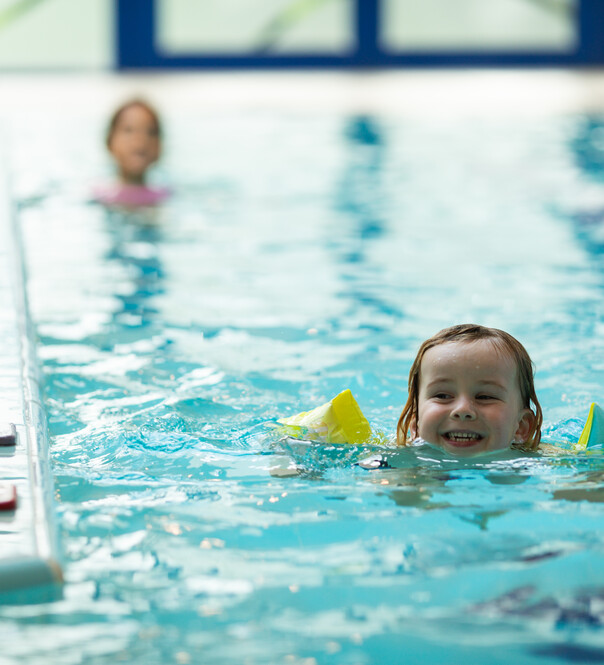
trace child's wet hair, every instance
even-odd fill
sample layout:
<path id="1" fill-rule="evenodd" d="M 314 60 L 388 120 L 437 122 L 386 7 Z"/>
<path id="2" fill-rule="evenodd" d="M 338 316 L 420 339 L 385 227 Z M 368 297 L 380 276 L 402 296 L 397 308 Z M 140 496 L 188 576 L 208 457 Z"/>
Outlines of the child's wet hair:
<path id="1" fill-rule="evenodd" d="M 446 343 L 469 343 L 485 340 L 491 341 L 495 349 L 507 354 L 514 360 L 517 369 L 519 386 L 523 408 L 528 408 L 534 411 L 535 419 L 526 441 L 521 447 L 528 450 L 535 450 L 539 446 L 542 421 L 542 410 L 537 398 L 534 386 L 534 367 L 529 355 L 523 345 L 509 333 L 496 328 L 491 328 L 475 324 L 461 324 L 443 329 L 422 343 L 409 373 L 407 401 L 403 408 L 397 427 L 397 441 L 400 446 L 409 444 L 408 434 L 413 421 L 417 419 L 419 403 L 419 391 L 421 363 L 426 352 L 433 347 Z"/>
<path id="2" fill-rule="evenodd" d="M 161 122 L 158 113 L 152 105 L 142 98 L 133 98 L 120 105 L 114 112 L 111 117 L 108 124 L 105 139 L 107 147 L 110 148 L 112 139 L 117 126 L 124 112 L 133 107 L 140 107 L 145 109 L 151 116 L 157 133 L 157 137 L 161 140 L 162 134 Z"/>

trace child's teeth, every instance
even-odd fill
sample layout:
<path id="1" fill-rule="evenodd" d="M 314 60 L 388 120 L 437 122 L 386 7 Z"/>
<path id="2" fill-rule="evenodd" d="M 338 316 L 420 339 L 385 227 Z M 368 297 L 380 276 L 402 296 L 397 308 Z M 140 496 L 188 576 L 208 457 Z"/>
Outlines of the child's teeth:
<path id="1" fill-rule="evenodd" d="M 475 440 L 480 438 L 478 434 L 470 433 L 450 433 L 448 438 L 455 440 L 460 440 L 464 441 L 469 440 Z"/>

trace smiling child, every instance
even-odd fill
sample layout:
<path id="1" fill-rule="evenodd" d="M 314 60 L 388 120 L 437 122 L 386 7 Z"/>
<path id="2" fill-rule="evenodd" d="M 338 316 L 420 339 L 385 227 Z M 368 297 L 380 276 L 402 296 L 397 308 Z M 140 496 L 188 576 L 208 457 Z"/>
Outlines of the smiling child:
<path id="1" fill-rule="evenodd" d="M 535 392 L 533 365 L 527 352 L 520 342 L 504 331 L 473 324 L 463 324 L 444 329 L 422 344 L 409 374 L 409 395 L 398 422 L 397 440 L 400 445 L 408 445 L 412 440 L 421 439 L 454 455 L 466 457 L 505 450 L 515 446 L 534 451 L 539 447 L 542 412 Z"/>

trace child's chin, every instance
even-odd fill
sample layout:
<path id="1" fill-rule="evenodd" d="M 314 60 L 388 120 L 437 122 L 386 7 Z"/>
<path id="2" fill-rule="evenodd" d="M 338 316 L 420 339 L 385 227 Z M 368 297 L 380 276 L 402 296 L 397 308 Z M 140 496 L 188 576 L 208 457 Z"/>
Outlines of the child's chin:
<path id="1" fill-rule="evenodd" d="M 464 457 L 484 454 L 487 450 L 488 441 L 484 438 L 476 440 L 462 441 L 456 441 L 445 438 L 441 438 L 438 445 L 448 452 L 457 456 L 464 456 Z"/>
<path id="2" fill-rule="evenodd" d="M 453 456 L 466 458 L 484 456 L 491 456 L 499 454 L 504 454 L 512 449 L 510 446 L 505 446 L 495 447 L 489 446 L 487 441 L 481 440 L 470 446 L 466 445 L 461 446 L 453 444 L 449 442 L 440 442 L 439 447 L 444 451 Z"/>
<path id="3" fill-rule="evenodd" d="M 453 442 L 441 438 L 438 442 L 433 443 L 428 440 L 418 437 L 413 441 L 417 445 L 427 445 L 440 450 L 452 456 L 463 458 L 498 455 L 513 452 L 511 445 L 505 445 L 494 448 L 488 445 L 488 440 L 484 439 L 475 442 L 470 445 Z"/>
<path id="4" fill-rule="evenodd" d="M 440 447 L 448 453 L 455 456 L 460 457 L 471 457 L 483 455 L 487 454 L 489 452 L 482 446 L 478 444 L 470 447 L 466 446 L 463 447 L 446 445 Z"/>

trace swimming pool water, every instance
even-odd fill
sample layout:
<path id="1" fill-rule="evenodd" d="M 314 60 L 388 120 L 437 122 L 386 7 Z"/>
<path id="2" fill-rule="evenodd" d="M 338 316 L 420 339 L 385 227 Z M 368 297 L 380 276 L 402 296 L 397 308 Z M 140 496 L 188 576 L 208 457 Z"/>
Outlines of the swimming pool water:
<path id="1" fill-rule="evenodd" d="M 501 663 L 601 662 L 604 658 L 604 492 L 601 457 L 511 457 L 456 462 L 424 449 L 391 452 L 392 469 L 366 471 L 355 464 L 374 450 L 281 442 L 266 423 L 322 403 L 349 386 L 374 427 L 392 435 L 406 394 L 406 377 L 419 343 L 445 325 L 472 321 L 504 328 L 522 340 L 535 361 L 547 441 L 576 440 L 592 400 L 603 402 L 604 118 L 593 116 L 454 120 L 266 112 L 199 115 L 180 111 L 165 118 L 169 138 L 159 180 L 169 180 L 177 193 L 153 220 L 110 212 L 86 201 L 86 188 L 105 166 L 82 138 L 104 119 L 90 116 L 49 128 L 49 119 L 14 119 L 14 180 L 26 250 L 30 305 L 38 334 L 66 579 L 64 600 L 44 606 L 0 607 L 1 663 L 236 663 L 240 664 Z M 296 477 L 276 477 L 271 468 L 292 461 L 303 469 Z"/>

